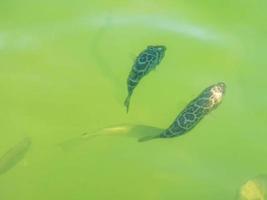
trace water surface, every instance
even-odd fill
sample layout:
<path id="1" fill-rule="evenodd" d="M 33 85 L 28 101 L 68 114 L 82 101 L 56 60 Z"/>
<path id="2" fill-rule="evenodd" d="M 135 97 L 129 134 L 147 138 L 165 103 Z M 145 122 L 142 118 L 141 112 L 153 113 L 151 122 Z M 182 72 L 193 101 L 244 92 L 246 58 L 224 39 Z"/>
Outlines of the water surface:
<path id="1" fill-rule="evenodd" d="M 62 199 L 66 200 L 89 199 L 126 199 L 167 200 L 182 199 L 190 200 L 203 199 L 220 200 L 235 199 L 238 190 L 245 181 L 259 174 L 266 174 L 267 169 L 266 152 L 266 118 L 267 98 L 265 92 L 267 87 L 266 68 L 266 2 L 261 0 L 251 1 L 192 1 L 188 2 L 165 0 L 151 1 L 78 1 L 74 2 L 58 1 L 35 1 L 29 0 L 22 2 L 16 0 L 0 2 L 0 89 L 1 93 L 0 106 L 1 133 L 0 150 L 2 156 L 17 141 L 27 135 L 32 138 L 34 148 L 25 158 L 28 164 L 24 167 L 18 165 L 0 177 L 0 198 L 4 200 Z M 183 107 L 206 87 L 220 81 L 226 82 L 227 88 L 226 95 L 220 107 L 208 116 L 195 128 L 186 135 L 170 140 L 156 140 L 145 143 L 139 143 L 136 137 L 99 137 L 83 142 L 71 151 L 62 151 L 58 144 L 73 138 L 78 138 L 84 133 L 91 133 L 104 128 L 121 124 L 132 124 L 156 127 L 162 129 L 168 127 Z M 155 72 L 144 78 L 136 90 L 131 102 L 131 112 L 126 114 L 123 102 L 127 94 L 126 79 L 135 58 L 147 45 L 165 45 L 167 49 L 165 57 Z"/>

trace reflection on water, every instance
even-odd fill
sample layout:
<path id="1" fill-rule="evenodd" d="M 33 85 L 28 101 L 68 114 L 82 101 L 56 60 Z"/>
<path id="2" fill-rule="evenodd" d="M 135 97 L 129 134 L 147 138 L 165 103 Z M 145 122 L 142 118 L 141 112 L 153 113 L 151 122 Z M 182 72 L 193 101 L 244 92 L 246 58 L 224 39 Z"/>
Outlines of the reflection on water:
<path id="1" fill-rule="evenodd" d="M 126 14 L 120 15 L 115 15 L 109 16 L 112 20 L 112 25 L 120 27 L 127 26 L 144 25 L 145 27 L 158 29 L 161 31 L 171 32 L 187 36 L 195 39 L 213 43 L 218 43 L 216 44 L 222 43 L 225 38 L 221 35 L 205 27 L 201 27 L 201 26 L 188 21 L 180 21 L 173 19 L 169 19 L 163 16 L 155 15 L 124 15 Z M 93 24 L 98 26 L 106 22 L 107 15 L 100 15 L 96 17 L 92 17 L 84 18 L 84 22 L 88 24 Z"/>

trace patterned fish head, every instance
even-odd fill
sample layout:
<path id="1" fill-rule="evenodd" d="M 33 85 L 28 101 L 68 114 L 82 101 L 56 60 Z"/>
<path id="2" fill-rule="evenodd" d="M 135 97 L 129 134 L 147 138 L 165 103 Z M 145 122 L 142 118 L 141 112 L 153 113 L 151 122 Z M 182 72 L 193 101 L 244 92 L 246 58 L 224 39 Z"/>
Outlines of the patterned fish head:
<path id="1" fill-rule="evenodd" d="M 225 83 L 221 82 L 220 82 L 216 84 L 211 88 L 211 93 L 212 93 L 211 97 L 214 101 L 216 104 L 220 103 L 225 93 L 225 89 L 226 87 Z"/>
<path id="2" fill-rule="evenodd" d="M 212 85 L 205 89 L 198 98 L 197 102 L 199 102 L 197 103 L 208 110 L 206 111 L 210 111 L 214 109 L 220 104 L 225 93 L 225 89 L 226 87 L 225 83 L 221 82 L 218 83 L 213 85 Z"/>
<path id="3" fill-rule="evenodd" d="M 206 103 L 206 108 L 207 106 L 208 110 L 212 110 L 214 109 L 220 104 L 225 93 L 225 89 L 226 87 L 225 83 L 221 82 L 218 83 L 213 85 L 209 87 L 203 92 L 204 96 L 209 100 Z"/>
<path id="4" fill-rule="evenodd" d="M 153 46 L 149 46 L 147 47 L 147 51 L 152 53 L 158 55 L 158 62 L 160 62 L 164 56 L 165 55 L 166 47 L 163 45 L 157 45 Z"/>

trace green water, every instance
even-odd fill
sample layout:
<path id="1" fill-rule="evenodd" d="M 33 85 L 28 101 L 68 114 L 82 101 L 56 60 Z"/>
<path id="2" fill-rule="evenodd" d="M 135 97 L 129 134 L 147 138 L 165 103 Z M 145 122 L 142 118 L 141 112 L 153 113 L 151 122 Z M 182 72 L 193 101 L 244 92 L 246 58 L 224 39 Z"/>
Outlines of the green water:
<path id="1" fill-rule="evenodd" d="M 1 97 L 0 128 L 1 132 L 0 151 L 1 156 L 25 137 L 31 138 L 31 146 L 24 158 L 8 171 L 0 176 L 0 200 L 83 200 L 87 199 L 96 200 L 175 200 L 179 199 L 190 200 L 202 199 L 209 200 L 230 200 L 235 198 L 240 185 L 250 178 L 267 172 L 266 147 L 267 88 L 266 69 L 267 32 L 266 23 L 267 17 L 266 10 L 267 2 L 262 0 L 248 1 L 173 1 L 169 0 L 127 1 L 54 1 L 13 0 L 0 2 L 0 85 Z M 183 107 L 206 87 L 222 80 L 227 86 L 225 97 L 219 108 L 206 117 L 200 124 L 186 135 L 168 140 L 157 140 L 145 143 L 138 143 L 136 137 L 132 137 L 126 132 L 108 138 L 104 135 L 86 141 L 81 135 L 96 132 L 103 133 L 103 128 L 128 123 L 163 128 L 167 128 Z M 166 55 L 157 69 L 144 78 L 135 91 L 131 101 L 130 111 L 128 115 L 123 104 L 127 94 L 126 79 L 136 56 L 148 45 L 155 44 L 167 46 Z M 65 152 L 58 144 L 73 139 L 75 147 Z"/>

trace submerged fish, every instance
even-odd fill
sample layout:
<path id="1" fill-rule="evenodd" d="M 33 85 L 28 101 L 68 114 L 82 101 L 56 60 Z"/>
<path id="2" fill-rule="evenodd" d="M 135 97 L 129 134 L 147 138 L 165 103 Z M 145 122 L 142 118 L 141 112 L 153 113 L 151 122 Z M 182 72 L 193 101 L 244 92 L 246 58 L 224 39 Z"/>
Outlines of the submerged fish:
<path id="1" fill-rule="evenodd" d="M 242 185 L 239 191 L 238 198 L 236 199 L 241 200 L 267 200 L 267 176 L 265 175 L 260 175 L 248 181 Z"/>
<path id="2" fill-rule="evenodd" d="M 116 125 L 100 129 L 90 133 L 84 133 L 73 138 L 71 138 L 67 140 L 60 143 L 59 146 L 62 150 L 69 151 L 81 146 L 88 144 L 88 141 L 97 137 L 102 136 L 124 136 L 128 137 L 139 138 L 142 136 L 152 137 L 157 135 L 161 133 L 164 129 L 159 128 L 151 126 L 135 124 L 123 124 L 119 125 Z"/>
<path id="3" fill-rule="evenodd" d="M 166 47 L 161 45 L 159 46 L 148 46 L 144 51 L 139 54 L 135 61 L 127 80 L 128 91 L 128 95 L 124 103 L 128 113 L 130 101 L 133 91 L 143 77 L 148 74 L 151 70 L 155 69 L 156 67 L 160 62 L 163 58 L 165 53 Z"/>
<path id="4" fill-rule="evenodd" d="M 6 172 L 15 166 L 19 161 L 23 159 L 31 144 L 31 142 L 30 138 L 26 137 L 20 142 L 12 148 L 5 153 L 0 159 L 0 174 L 2 174 Z"/>
<path id="5" fill-rule="evenodd" d="M 221 102 L 224 94 L 226 85 L 222 82 L 218 83 L 210 86 L 201 92 L 201 94 L 189 103 L 182 111 L 177 117 L 174 122 L 170 125 L 170 127 L 157 136 L 151 137 L 144 137 L 138 140 L 141 142 L 156 138 L 169 138 L 177 136 L 184 134 L 190 130 L 198 124 L 201 119 L 211 111 L 215 109 Z"/>

